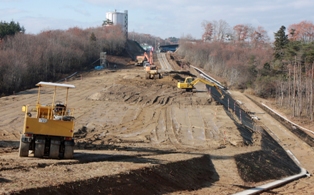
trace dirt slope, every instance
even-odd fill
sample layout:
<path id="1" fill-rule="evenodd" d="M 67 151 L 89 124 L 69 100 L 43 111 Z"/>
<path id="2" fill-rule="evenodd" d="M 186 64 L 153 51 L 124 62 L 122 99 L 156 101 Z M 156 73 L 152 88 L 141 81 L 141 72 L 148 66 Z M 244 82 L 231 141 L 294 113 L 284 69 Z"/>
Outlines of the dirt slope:
<path id="1" fill-rule="evenodd" d="M 230 111 L 213 101 L 203 85 L 199 84 L 196 93 L 186 93 L 176 87 L 177 79 L 186 75 L 175 74 L 166 76 L 159 80 L 146 80 L 142 68 L 128 65 L 128 59 L 123 60 L 119 59 L 117 70 L 111 70 L 91 71 L 66 82 L 76 86 L 75 90 L 70 91 L 69 106 L 75 108 L 76 125 L 75 129 L 76 147 L 74 160 L 62 160 L 38 159 L 33 157 L 23 158 L 17 157 L 19 138 L 22 128 L 24 116 L 21 110 L 22 105 L 35 103 L 37 96 L 36 88 L 21 92 L 13 96 L 0 98 L 1 115 L 0 124 L 0 161 L 1 165 L 0 180 L 0 193 L 37 194 L 84 194 L 88 193 L 115 194 L 229 194 L 297 173 L 299 169 L 280 146 L 263 130 L 254 132 L 244 127 L 233 115 Z M 42 98 L 51 96 L 48 91 Z M 248 140 L 254 143 L 247 146 Z M 307 187 L 303 182 L 302 187 Z"/>

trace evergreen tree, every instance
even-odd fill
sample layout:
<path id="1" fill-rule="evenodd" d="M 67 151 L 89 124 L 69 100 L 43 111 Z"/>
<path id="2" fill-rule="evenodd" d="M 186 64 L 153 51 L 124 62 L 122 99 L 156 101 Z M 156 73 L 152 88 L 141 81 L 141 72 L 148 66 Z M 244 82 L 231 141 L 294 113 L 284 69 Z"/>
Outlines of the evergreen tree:
<path id="1" fill-rule="evenodd" d="M 11 23 L 3 22 L 1 20 L 0 25 L 0 39 L 2 39 L 7 36 L 11 35 L 15 35 L 13 34 L 20 32 L 24 33 L 25 31 L 24 27 L 21 27 L 19 23 L 18 22 L 16 23 L 13 21 L 9 22 Z"/>
<path id="2" fill-rule="evenodd" d="M 107 19 L 104 21 L 103 22 L 102 26 L 111 25 L 113 25 L 113 21 L 109 20 L 111 19 Z"/>
<path id="3" fill-rule="evenodd" d="M 309 64 L 313 64 L 314 60 L 314 42 L 307 44 L 305 44 L 304 49 L 304 55 L 302 56 L 304 60 L 304 63 Z"/>
<path id="4" fill-rule="evenodd" d="M 97 39 L 94 33 L 92 32 L 90 37 L 90 41 L 95 42 Z"/>
<path id="5" fill-rule="evenodd" d="M 284 54 L 283 59 L 285 59 L 285 61 L 290 61 L 291 64 L 295 59 L 300 60 L 304 51 L 304 46 L 305 46 L 302 42 L 298 41 L 291 41 L 285 46 L 285 50 Z"/>
<path id="6" fill-rule="evenodd" d="M 282 60 L 285 52 L 284 51 L 286 46 L 289 42 L 288 36 L 285 32 L 286 28 L 285 26 L 281 26 L 279 30 L 275 33 L 274 34 L 275 38 L 274 45 L 274 56 L 275 60 Z"/>

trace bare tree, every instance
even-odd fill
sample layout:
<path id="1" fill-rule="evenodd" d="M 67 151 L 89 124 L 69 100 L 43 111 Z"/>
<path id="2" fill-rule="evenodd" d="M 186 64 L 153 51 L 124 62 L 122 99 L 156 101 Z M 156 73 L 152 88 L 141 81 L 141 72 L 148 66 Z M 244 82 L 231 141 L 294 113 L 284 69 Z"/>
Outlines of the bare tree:
<path id="1" fill-rule="evenodd" d="M 230 27 L 228 23 L 227 22 L 223 20 L 218 20 L 220 21 L 213 21 L 213 25 L 214 31 L 215 40 L 220 41 L 225 41 L 226 37 L 226 35 L 230 33 L 231 31 L 230 32 Z"/>
<path id="2" fill-rule="evenodd" d="M 233 28 L 235 39 L 235 41 L 242 42 L 248 39 L 249 33 L 249 29 L 251 28 L 247 25 L 241 24 L 239 24 L 233 27 Z"/>
<path id="3" fill-rule="evenodd" d="M 258 25 L 257 29 L 252 30 L 250 35 L 251 41 L 255 47 L 260 44 L 263 44 L 269 42 L 269 38 L 267 34 L 267 32 L 263 27 L 259 26 Z"/>
<path id="4" fill-rule="evenodd" d="M 202 40 L 205 42 L 207 41 L 211 41 L 213 39 L 214 27 L 212 23 L 208 21 L 203 21 L 202 26 L 204 30 L 204 32 L 202 36 Z"/>
<path id="5" fill-rule="evenodd" d="M 292 40 L 297 40 L 309 43 L 314 41 L 314 25 L 312 22 L 308 21 L 303 21 L 297 24 L 293 24 L 288 27 L 289 35 L 289 39 Z"/>
<path id="6" fill-rule="evenodd" d="M 31 35 L 19 33 L 13 37 L 9 37 L 1 42 L 0 47 L 0 94 L 9 94 L 16 91 L 32 87 L 39 81 L 43 80 L 48 81 L 54 81 L 60 79 L 65 74 L 69 74 L 86 68 L 92 64 L 99 56 L 100 52 L 109 50 L 112 53 L 117 53 L 122 51 L 125 45 L 125 38 L 121 28 L 112 26 L 105 29 L 102 27 L 85 29 L 85 30 L 76 27 L 65 30 L 55 30 L 43 31 L 37 35 Z M 93 32 L 96 38 L 94 41 L 89 40 Z"/>

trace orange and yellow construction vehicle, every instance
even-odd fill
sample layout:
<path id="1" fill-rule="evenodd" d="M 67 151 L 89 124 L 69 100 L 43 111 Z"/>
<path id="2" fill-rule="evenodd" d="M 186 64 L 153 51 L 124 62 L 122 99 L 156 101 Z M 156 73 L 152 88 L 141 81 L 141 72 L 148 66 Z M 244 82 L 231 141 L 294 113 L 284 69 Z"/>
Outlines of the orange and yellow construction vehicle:
<path id="1" fill-rule="evenodd" d="M 21 137 L 19 151 L 19 157 L 25 157 L 29 156 L 29 152 L 33 151 L 35 157 L 62 158 L 68 159 L 73 158 L 74 146 L 73 133 L 74 135 L 74 118 L 72 114 L 73 110 L 69 108 L 67 104 L 68 100 L 68 92 L 70 88 L 75 88 L 75 85 L 46 82 L 40 82 L 35 86 L 38 86 L 38 96 L 36 105 L 27 105 L 22 107 L 22 111 L 25 112 L 25 116 L 23 130 Z M 66 89 L 64 103 L 60 101 L 56 101 L 56 93 L 59 88 Z M 46 95 L 53 93 L 52 101 L 50 102 L 46 100 Z M 42 101 L 41 96 L 45 97 Z"/>
<path id="2" fill-rule="evenodd" d="M 135 65 L 145 65 L 147 61 L 150 65 L 153 65 L 153 53 L 151 50 L 149 56 L 145 51 L 143 55 L 136 56 Z"/>
<path id="3" fill-rule="evenodd" d="M 153 59 L 153 53 L 151 50 L 149 56 L 148 56 L 146 52 L 144 54 L 145 58 L 149 60 L 145 63 L 144 64 L 146 75 L 146 79 L 154 79 L 157 75 L 160 80 L 162 77 L 162 75 L 158 69 L 158 68 L 155 64 L 154 66 Z"/>

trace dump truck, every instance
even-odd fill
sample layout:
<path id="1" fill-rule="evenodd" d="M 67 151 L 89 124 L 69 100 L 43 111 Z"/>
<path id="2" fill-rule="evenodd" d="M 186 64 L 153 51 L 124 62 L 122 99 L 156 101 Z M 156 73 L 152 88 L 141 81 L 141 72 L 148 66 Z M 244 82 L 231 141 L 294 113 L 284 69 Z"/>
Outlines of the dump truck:
<path id="1" fill-rule="evenodd" d="M 162 77 L 162 75 L 159 70 L 157 66 L 155 65 L 151 65 L 148 63 L 145 65 L 146 79 L 154 79 L 156 75 L 160 80 Z"/>
<path id="2" fill-rule="evenodd" d="M 140 55 L 136 56 L 135 65 L 142 65 L 144 66 L 147 61 L 150 65 L 151 65 L 155 64 L 153 62 L 153 53 L 151 50 L 149 56 L 146 51 L 145 53 L 144 51 L 143 55 Z"/>
<path id="3" fill-rule="evenodd" d="M 199 82 L 201 82 L 208 85 L 216 88 L 219 93 L 220 93 L 222 99 L 224 97 L 222 92 L 220 88 L 215 84 L 205 79 L 201 78 L 186 77 L 184 81 L 185 82 L 179 82 L 177 83 L 177 87 L 181 89 L 184 89 L 189 92 L 192 92 L 195 87 L 195 85 Z"/>
<path id="4" fill-rule="evenodd" d="M 38 88 L 38 95 L 36 105 L 24 105 L 21 110 L 25 112 L 25 116 L 23 130 L 21 136 L 19 150 L 19 157 L 28 157 L 30 153 L 34 153 L 34 157 L 40 157 L 38 158 L 46 157 L 56 159 L 60 158 L 69 159 L 73 158 L 74 146 L 74 141 L 73 137 L 74 133 L 74 121 L 73 110 L 67 106 L 69 89 L 76 87 L 74 85 L 57 83 L 45 82 L 42 81 L 37 84 Z M 65 90 L 65 94 L 64 101 L 56 100 L 57 96 L 57 90 Z M 47 99 L 47 96 L 51 96 L 52 93 L 52 99 Z"/>
<path id="5" fill-rule="evenodd" d="M 147 60 L 145 56 L 143 55 L 138 55 L 140 56 L 136 56 L 135 65 L 138 66 L 143 66 L 145 61 Z"/>

